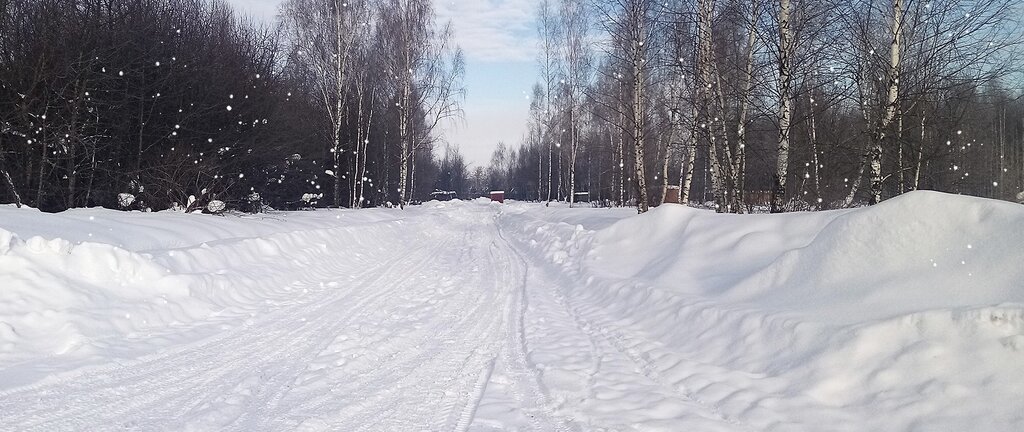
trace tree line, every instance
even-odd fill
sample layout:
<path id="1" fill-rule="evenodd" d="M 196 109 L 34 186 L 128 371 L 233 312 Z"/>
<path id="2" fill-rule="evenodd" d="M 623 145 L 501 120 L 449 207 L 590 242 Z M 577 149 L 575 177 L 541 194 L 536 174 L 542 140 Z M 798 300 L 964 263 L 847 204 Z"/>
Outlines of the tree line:
<path id="1" fill-rule="evenodd" d="M 492 161 L 493 187 L 505 189 L 512 198 L 535 200 L 593 201 L 613 205 L 635 205 L 640 212 L 667 199 L 704 204 L 724 212 L 837 208 L 876 202 L 911 190 L 930 189 L 1024 202 L 1024 105 L 1019 88 L 1022 34 L 1015 0 L 937 0 L 914 2 L 903 0 L 589 0 L 540 0 L 537 15 L 539 81 L 533 91 L 529 131 L 518 149 L 499 148 Z"/>
<path id="2" fill-rule="evenodd" d="M 137 209 L 219 210 L 225 208 L 258 211 L 266 206 L 277 208 L 397 205 L 426 198 L 439 180 L 442 164 L 434 151 L 440 124 L 461 116 L 463 61 L 449 26 L 438 26 L 429 0 L 285 0 L 275 23 L 257 22 L 241 16 L 220 0 L 0 0 L 0 201 L 54 211 L 85 206 Z"/>

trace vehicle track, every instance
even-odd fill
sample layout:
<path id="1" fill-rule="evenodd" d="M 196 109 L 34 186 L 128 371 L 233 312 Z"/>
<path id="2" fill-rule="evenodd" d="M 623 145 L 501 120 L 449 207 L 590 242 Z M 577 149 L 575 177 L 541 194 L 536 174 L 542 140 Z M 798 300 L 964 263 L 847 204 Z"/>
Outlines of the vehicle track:
<path id="1" fill-rule="evenodd" d="M 427 243 L 394 256 L 375 267 L 366 270 L 349 284 L 351 289 L 324 290 L 259 317 L 254 317 L 245 324 L 207 339 L 127 362 L 91 368 L 25 387 L 4 391 L 0 396 L 0 429 L 35 430 L 97 430 L 116 425 L 133 429 L 168 428 L 181 417 L 193 422 L 204 419 L 201 412 L 246 382 L 256 378 L 255 395 L 271 395 L 279 393 L 305 359 L 319 352 L 322 338 L 314 336 L 336 333 L 352 321 L 333 317 L 355 316 L 358 310 L 370 309 L 388 297 L 369 291 L 362 292 L 351 287 L 368 286 L 400 286 L 399 282 L 429 263 L 440 249 L 448 248 L 449 242 L 442 239 L 440 244 Z M 261 401 L 251 398 L 250 408 L 238 410 L 240 414 L 253 413 Z M 306 280 L 305 286 L 315 287 L 328 280 Z M 268 377 L 262 370 L 282 371 Z"/>

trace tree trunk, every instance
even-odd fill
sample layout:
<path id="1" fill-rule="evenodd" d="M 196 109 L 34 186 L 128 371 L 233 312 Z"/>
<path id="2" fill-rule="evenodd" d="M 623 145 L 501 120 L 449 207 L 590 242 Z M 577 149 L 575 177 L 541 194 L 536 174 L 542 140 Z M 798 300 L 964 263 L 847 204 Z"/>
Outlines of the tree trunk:
<path id="1" fill-rule="evenodd" d="M 867 159 L 862 161 L 859 167 L 857 175 L 846 198 L 844 199 L 844 203 L 843 207 L 847 208 L 851 206 L 859 189 L 861 183 L 868 163 Z"/>
<path id="2" fill-rule="evenodd" d="M 726 195 L 723 178 L 722 166 L 718 149 L 717 140 L 710 124 L 708 126 L 707 131 L 709 139 L 709 169 L 711 180 L 711 187 L 717 213 L 726 211 Z"/>
<path id="3" fill-rule="evenodd" d="M 685 205 L 689 203 L 697 146 L 697 127 L 696 123 L 697 117 L 697 109 L 695 104 L 692 109 L 691 124 L 687 147 L 680 169 L 680 203 Z"/>
<path id="4" fill-rule="evenodd" d="M 399 137 L 401 144 L 401 150 L 399 180 L 399 204 L 400 208 L 404 208 L 408 196 L 407 189 L 409 170 L 409 159 L 411 150 L 409 124 L 410 120 L 411 86 L 409 72 L 401 71 L 403 78 L 402 86 L 401 105 L 399 112 Z"/>
<path id="5" fill-rule="evenodd" d="M 663 138 L 667 143 L 663 146 L 664 152 L 662 162 L 661 177 L 662 175 L 661 196 L 660 203 L 664 204 L 668 192 L 669 180 L 669 170 L 672 136 L 671 131 L 667 137 Z"/>
<path id="6" fill-rule="evenodd" d="M 540 136 L 541 141 L 538 145 L 537 152 L 538 183 L 537 184 L 537 202 L 542 202 L 543 174 L 543 155 L 542 151 L 543 137 L 543 132 Z"/>
<path id="7" fill-rule="evenodd" d="M 90 164 L 89 180 L 87 184 L 83 203 L 87 206 L 91 206 L 91 195 L 96 175 L 97 160 L 96 159 L 96 146 L 95 141 L 93 141 L 87 148 L 89 152 Z"/>
<path id="8" fill-rule="evenodd" d="M 999 128 L 998 134 L 999 146 L 999 152 L 998 171 L 997 175 L 998 179 L 998 186 L 1004 191 L 1008 191 L 1007 185 L 1005 183 L 1005 174 L 1007 170 L 1005 166 L 1006 149 L 1005 148 L 1005 136 L 1006 108 L 1005 103 L 1000 108 L 998 124 Z M 995 197 L 1009 197 L 1009 195 L 1005 193 L 997 193 Z"/>
<path id="9" fill-rule="evenodd" d="M 565 197 L 564 192 L 564 177 L 563 179 L 564 172 L 563 159 L 563 155 L 559 149 L 558 154 L 558 166 L 557 173 L 558 171 L 557 198 L 558 201 L 562 201 Z"/>
<path id="10" fill-rule="evenodd" d="M 77 177 L 77 148 L 80 141 L 80 136 L 78 132 L 78 120 L 80 113 L 80 102 L 86 97 L 82 94 L 85 84 L 80 81 L 76 81 L 75 90 L 76 100 L 72 101 L 74 105 L 68 126 L 68 133 L 66 139 L 66 143 L 68 148 L 66 174 L 68 179 L 66 205 L 67 208 L 73 208 L 77 205 L 75 201 Z"/>
<path id="11" fill-rule="evenodd" d="M 356 125 L 356 133 L 355 148 L 352 155 L 352 168 L 349 174 L 349 208 L 355 208 L 359 207 L 360 185 L 362 181 L 359 174 L 361 170 L 361 161 L 364 150 L 363 148 L 368 137 L 363 132 L 364 103 L 365 95 L 365 80 L 357 78 L 356 89 L 357 109 L 355 121 Z"/>
<path id="12" fill-rule="evenodd" d="M 895 137 L 897 152 L 898 194 L 902 194 L 905 193 L 905 179 L 904 156 L 903 131 L 904 127 L 903 120 L 903 114 L 901 110 L 897 119 L 897 128 Z"/>
<path id="13" fill-rule="evenodd" d="M 416 166 L 417 168 L 416 159 L 416 155 L 417 149 L 414 143 L 412 147 L 412 153 L 410 156 L 409 179 L 409 191 L 407 195 L 407 199 L 414 202 Z"/>
<path id="14" fill-rule="evenodd" d="M 772 192 L 771 213 L 783 213 L 786 200 L 786 184 L 788 173 L 790 142 L 791 116 L 792 107 L 790 90 L 792 78 L 791 66 L 793 45 L 793 34 L 790 21 L 791 7 L 791 0 L 780 0 L 780 6 L 778 22 L 780 38 L 779 61 L 779 74 L 778 91 L 779 95 L 778 112 L 779 136 L 778 142 L 776 171 L 773 178 L 774 187 Z"/>
<path id="15" fill-rule="evenodd" d="M 617 145 L 619 164 L 619 179 L 618 186 L 619 192 L 618 196 L 619 202 L 619 206 L 625 206 L 625 148 L 625 129 L 620 129 L 618 145 Z M 625 114 L 624 109 L 620 109 L 620 124 L 625 126 Z M 621 83 L 620 85 L 620 94 L 624 92 Z"/>
<path id="16" fill-rule="evenodd" d="M 728 127 L 725 120 L 726 114 L 725 102 L 721 82 L 721 75 L 715 67 L 715 83 L 716 99 L 718 102 L 718 114 L 716 117 L 721 127 L 723 159 L 726 163 L 725 167 L 721 173 L 723 193 L 723 201 L 725 212 L 742 212 L 742 207 L 737 200 L 740 194 L 738 190 L 738 182 L 739 160 L 738 156 L 734 156 L 729 140 Z"/>
<path id="17" fill-rule="evenodd" d="M 734 199 L 737 212 L 742 212 L 744 208 L 745 178 L 745 162 L 747 135 L 747 122 L 753 84 L 754 64 L 755 45 L 758 39 L 757 26 L 760 13 L 760 4 L 758 0 L 752 1 L 751 14 L 749 21 L 747 47 L 747 55 L 745 67 L 743 91 L 739 119 L 737 123 L 737 147 L 735 169 Z"/>
<path id="18" fill-rule="evenodd" d="M 923 153 L 926 136 L 926 117 L 922 116 L 921 121 L 921 142 L 918 148 L 913 185 L 913 190 L 919 190 L 923 158 Z"/>
<path id="19" fill-rule="evenodd" d="M 570 128 L 569 132 L 570 136 L 569 186 L 569 195 L 568 200 L 570 209 L 573 205 L 575 200 L 575 184 L 576 162 L 578 147 L 578 140 L 576 134 L 576 129 L 575 108 L 570 106 Z M 570 103 L 574 105 L 573 98 L 570 98 Z"/>
<path id="20" fill-rule="evenodd" d="M 335 34 L 334 60 L 335 84 L 334 92 L 335 102 L 333 120 L 332 148 L 334 180 L 333 200 L 335 207 L 341 208 L 341 188 L 342 184 L 340 171 L 341 163 L 341 154 L 342 148 L 341 143 L 343 108 L 345 60 L 347 56 L 347 50 L 343 43 L 343 26 L 342 7 L 348 7 L 338 4 L 340 0 L 335 0 L 334 8 Z"/>
<path id="21" fill-rule="evenodd" d="M 374 111 L 373 106 L 374 91 L 371 90 L 370 97 L 370 107 L 365 124 L 361 150 L 359 157 L 360 163 L 360 170 L 357 174 L 359 189 L 359 197 L 357 207 L 361 208 L 366 204 L 365 193 L 366 175 L 370 128 L 371 128 L 373 115 Z"/>
<path id="22" fill-rule="evenodd" d="M 869 152 L 871 171 L 871 204 L 878 204 L 882 199 L 882 151 L 887 129 L 897 114 L 900 88 L 901 47 L 903 28 L 903 0 L 893 0 L 893 18 L 891 23 L 890 60 L 888 66 L 889 87 L 887 93 L 887 103 L 885 113 L 876 128 L 874 135 L 874 139 Z"/>
<path id="23" fill-rule="evenodd" d="M 817 129 L 815 111 L 816 104 L 813 97 L 810 102 L 809 116 L 810 136 L 812 154 L 813 174 L 813 181 L 815 197 L 820 209 L 823 202 L 821 194 L 820 179 L 820 169 L 819 151 L 817 137 Z"/>
<path id="24" fill-rule="evenodd" d="M 3 178 L 7 187 L 11 192 L 14 198 L 14 201 L 17 208 L 22 208 L 22 203 L 21 198 L 13 181 L 9 173 L 6 168 L 6 156 L 2 138 L 4 137 L 0 133 L 0 174 Z"/>
<path id="25" fill-rule="evenodd" d="M 40 138 L 36 140 L 40 146 L 40 161 L 38 169 L 38 180 L 35 198 L 35 206 L 37 209 L 42 207 L 42 202 L 44 191 L 46 168 L 47 163 L 48 165 L 48 153 L 46 143 L 46 132 L 39 133 Z"/>
<path id="26" fill-rule="evenodd" d="M 547 200 L 549 203 L 552 199 L 553 185 L 553 172 L 554 166 L 553 162 L 554 146 L 553 142 L 549 140 L 548 163 L 547 190 Z"/>
<path id="27" fill-rule="evenodd" d="M 335 207 L 338 208 L 342 207 L 341 196 L 342 177 L 340 171 L 341 160 L 340 159 L 340 137 L 336 136 L 334 139 L 333 157 L 333 167 L 332 171 L 334 179 L 333 192 L 333 202 Z"/>
<path id="28" fill-rule="evenodd" d="M 712 186 L 711 187 L 715 201 L 719 202 L 721 193 L 720 186 L 718 158 L 712 120 L 710 113 L 710 106 L 713 102 L 712 65 L 713 60 L 712 41 L 712 22 L 713 7 L 712 0 L 700 0 L 698 6 L 698 36 L 699 40 L 698 59 L 698 66 L 700 78 L 698 96 L 702 120 L 701 127 L 706 135 L 708 142 L 708 160 Z M 705 192 L 708 188 L 705 181 Z"/>
<path id="29" fill-rule="evenodd" d="M 648 211 L 648 201 L 646 179 L 644 167 L 645 160 L 644 153 L 645 126 L 644 105 L 644 95 L 645 78 L 643 68 L 643 39 L 634 41 L 633 80 L 633 88 L 631 101 L 633 118 L 632 122 L 633 132 L 632 137 L 635 150 L 635 185 L 637 192 L 637 208 L 639 214 Z"/>

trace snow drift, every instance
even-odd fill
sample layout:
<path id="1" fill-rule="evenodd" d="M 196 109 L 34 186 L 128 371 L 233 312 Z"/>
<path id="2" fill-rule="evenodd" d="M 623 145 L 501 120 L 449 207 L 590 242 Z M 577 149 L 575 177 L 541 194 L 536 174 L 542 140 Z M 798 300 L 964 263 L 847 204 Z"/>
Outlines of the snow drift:
<path id="1" fill-rule="evenodd" d="M 0 381 L 6 385 L 32 381 L 40 359 L 58 355 L 90 361 L 90 356 L 102 350 L 103 356 L 118 355 L 115 345 L 133 351 L 120 354 L 132 357 L 173 342 L 158 337 L 191 323 L 258 313 L 262 308 L 305 293 L 293 291 L 297 267 L 306 272 L 316 272 L 333 264 L 325 261 L 323 252 L 329 248 L 351 250 L 351 261 L 370 260 L 386 252 L 382 240 L 395 235 L 396 215 L 377 211 L 354 212 L 344 211 L 224 217 L 170 212 L 153 213 L 129 213 L 98 209 L 84 209 L 52 214 L 0 206 Z"/>
<path id="2" fill-rule="evenodd" d="M 775 215 L 724 215 L 668 204 L 638 217 L 629 209 L 578 209 L 522 203 L 432 202 L 402 210 L 288 212 L 253 216 L 123 212 L 87 208 L 52 215 L 0 206 L 0 399 L 28 419 L 43 396 L 55 405 L 39 409 L 92 409 L 88 388 L 72 397 L 82 405 L 69 407 L 53 395 L 95 370 L 124 372 L 129 382 L 113 381 L 103 393 L 112 401 L 147 393 L 132 373 L 153 374 L 152 381 L 206 379 L 190 370 L 166 370 L 197 348 L 232 339 L 235 354 L 274 354 L 239 371 L 226 364 L 215 372 L 224 381 L 193 396 L 187 389 L 163 388 L 147 402 L 166 410 L 142 424 L 200 421 L 207 415 L 264 420 L 266 405 L 234 406 L 251 387 L 294 391 L 293 408 L 306 410 L 309 397 L 331 412 L 336 402 L 326 390 L 359 378 L 369 390 L 380 376 L 422 384 L 423 395 L 462 395 L 412 372 L 423 358 L 403 354 L 427 353 L 483 397 L 476 431 L 563 425 L 567 430 L 836 431 L 1024 431 L 1024 231 L 1024 205 L 928 192 L 913 192 L 870 208 Z M 255 328 L 268 329 L 278 346 L 303 336 L 307 324 L 322 332 L 306 342 L 309 358 L 259 345 Z M 465 346 L 466 370 L 448 362 L 456 333 L 474 335 L 483 346 Z M 344 395 L 356 411 L 387 417 L 404 404 L 376 413 L 374 399 L 357 391 Z M 417 408 L 430 406 L 400 387 L 388 387 L 376 397 L 396 395 Z M 392 371 L 377 361 L 352 362 L 351 354 L 379 352 L 393 361 Z M 312 304 L 318 321 L 291 325 L 286 320 Z M 209 413 L 175 411 L 192 399 L 213 405 Z M 376 425 L 371 421 L 336 413 L 339 424 Z M 220 353 L 204 351 L 206 369 L 223 361 Z M 428 319 L 440 319 L 443 333 L 421 325 Z M 404 252 L 415 255 L 419 264 L 402 268 Z M 122 363 L 142 367 L 130 374 L 117 368 Z M 140 408 L 127 423 L 150 414 Z M 62 419 L 47 413 L 42 424 Z M 139 387 L 122 396 L 120 386 Z"/>
<path id="3" fill-rule="evenodd" d="M 1024 427 L 1024 371 L 1018 366 L 1024 359 L 1024 231 L 1024 207 L 1010 203 L 930 192 L 913 192 L 866 209 L 774 215 L 722 215 L 675 205 L 664 205 L 648 213 L 609 224 L 607 214 L 579 209 L 559 216 L 515 209 L 505 216 L 505 223 L 516 230 L 524 246 L 538 251 L 562 280 L 563 289 L 581 317 L 623 343 L 622 350 L 634 354 L 652 379 L 664 381 L 718 411 L 745 430 L 1019 430 Z"/>

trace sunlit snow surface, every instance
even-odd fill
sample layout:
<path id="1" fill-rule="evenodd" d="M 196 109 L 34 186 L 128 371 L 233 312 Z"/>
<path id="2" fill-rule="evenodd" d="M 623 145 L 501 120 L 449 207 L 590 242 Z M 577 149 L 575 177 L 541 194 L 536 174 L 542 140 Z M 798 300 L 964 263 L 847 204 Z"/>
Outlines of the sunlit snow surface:
<path id="1" fill-rule="evenodd" d="M 639 217 L 630 209 L 569 209 L 562 205 L 431 202 L 405 209 L 343 210 L 219 216 L 82 209 L 54 215 L 0 206 L 0 430 L 471 431 L 841 431 L 1024 430 L 1024 205 L 917 191 L 865 209 L 779 215 L 727 216 L 668 204 Z"/>

